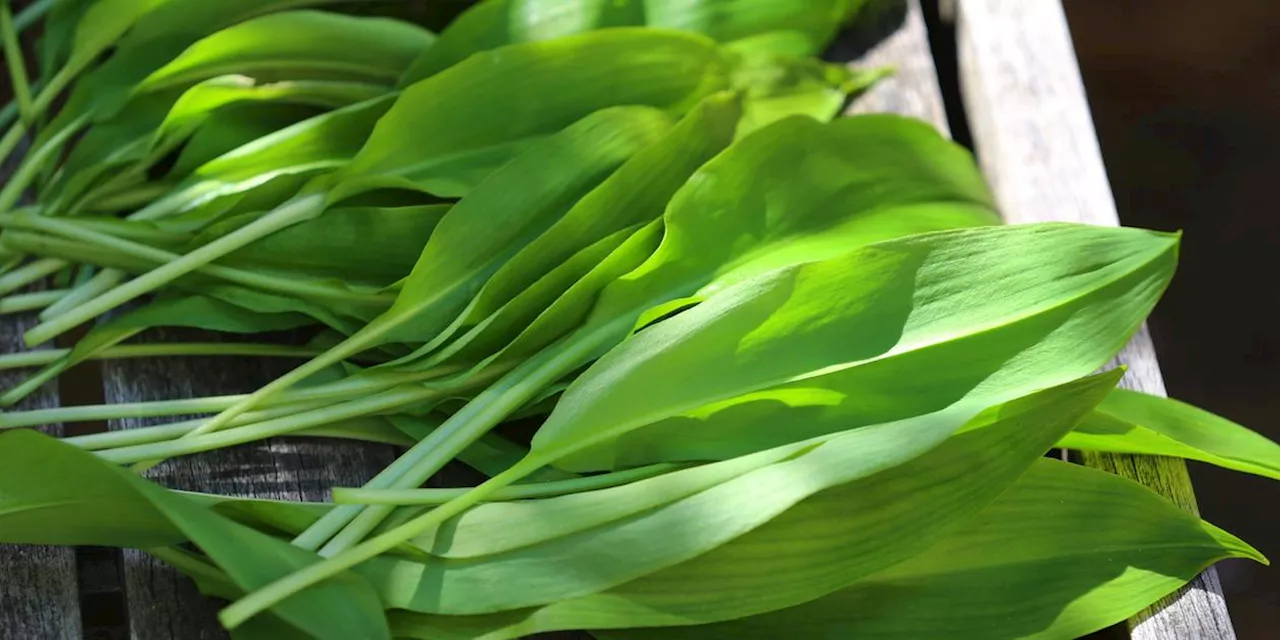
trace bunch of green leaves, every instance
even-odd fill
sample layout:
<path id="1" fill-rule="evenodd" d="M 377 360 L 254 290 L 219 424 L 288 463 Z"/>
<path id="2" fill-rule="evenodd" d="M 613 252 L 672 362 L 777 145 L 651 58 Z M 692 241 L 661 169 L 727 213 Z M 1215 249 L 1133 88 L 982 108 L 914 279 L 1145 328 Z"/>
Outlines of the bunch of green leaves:
<path id="1" fill-rule="evenodd" d="M 56 440 L 21 429 L 0 436 L 0 542 L 141 547 L 194 579 L 204 592 L 233 601 L 221 618 L 237 635 L 279 638 L 506 638 L 577 628 L 598 636 L 1072 638 L 1125 619 L 1224 557 L 1264 559 L 1255 549 L 1131 482 L 1041 458 L 1050 447 L 1177 456 L 1280 479 L 1280 447 L 1243 427 L 1174 401 L 1115 389 L 1122 372 L 1097 373 L 1133 335 L 1172 279 L 1178 237 L 1149 231 L 1064 225 L 1003 227 L 972 158 L 924 124 L 889 115 L 836 118 L 849 96 L 876 78 L 813 58 L 863 3 L 853 0 L 486 0 L 459 14 L 437 37 L 410 23 L 404 7 L 312 1 L 63 0 L 45 19 L 38 92 L 15 74 L 17 122 L 0 144 L 6 156 L 30 128 L 33 146 L 0 194 L 4 293 L 56 273 L 64 288 L 0 299 L 0 310 L 43 310 L 27 341 L 39 345 L 91 319 L 99 322 L 74 348 L 0 356 L 0 367 L 43 367 L 0 397 L 9 406 L 74 364 L 96 358 L 218 353 L 311 358 L 252 394 L 0 413 L 0 429 L 74 420 L 213 414 L 158 426 Z M 400 445 L 405 453 L 362 488 L 334 488 L 334 504 L 277 502 L 163 490 L 136 474 L 159 460 L 281 436 L 342 438 Z M 302 347 L 255 343 L 128 345 L 129 338 L 159 325 L 241 334 L 310 327 L 315 336 Z M 490 478 L 474 488 L 419 489 L 455 458 Z M 496 431 L 519 420 L 537 424 L 533 439 L 514 440 Z M 0 29 L 10 42 L 18 27 L 0 5 Z"/>

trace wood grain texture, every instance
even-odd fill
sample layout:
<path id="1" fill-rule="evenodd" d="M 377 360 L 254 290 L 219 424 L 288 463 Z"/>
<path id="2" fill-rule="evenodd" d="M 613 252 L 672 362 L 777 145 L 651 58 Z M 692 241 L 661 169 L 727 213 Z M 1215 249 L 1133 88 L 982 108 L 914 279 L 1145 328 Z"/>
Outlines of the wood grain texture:
<path id="1" fill-rule="evenodd" d="M 955 15 L 962 94 L 979 162 L 992 187 L 1004 217 L 1010 222 L 1067 221 L 1116 226 L 1119 220 L 1103 163 L 1065 18 L 1059 0 L 958 0 Z M 1214 569 L 1209 569 L 1192 583 L 1130 621 L 1130 635 L 1137 640 L 1230 639 L 1235 637 Z M 1144 483 L 1189 511 L 1196 512 L 1195 498 L 1184 463 L 1177 459 L 1093 454 L 1084 462 Z M 1153 346 L 1145 327 L 1115 360 L 1130 367 L 1121 386 L 1158 395 L 1166 394 Z"/>
<path id="2" fill-rule="evenodd" d="M 293 500 L 328 500 L 331 486 L 360 486 L 393 459 L 392 447 L 337 441 L 294 439 L 256 443 L 168 461 L 147 473 L 150 478 L 168 487 L 222 494 Z M 255 390 L 297 362 L 277 359 L 215 358 L 162 358 L 104 362 L 103 370 L 104 391 L 108 402 L 118 403 L 239 393 Z M 223 604 L 200 594 L 188 579 L 139 551 L 125 550 L 124 568 L 132 637 L 138 640 L 211 639 L 228 637 L 215 618 Z M 217 336 L 184 331 L 158 331 L 149 333 L 149 340 L 217 340 Z M 113 430 L 157 424 L 157 420 L 128 420 L 110 422 Z"/>
<path id="3" fill-rule="evenodd" d="M 888 66 L 895 69 L 895 73 L 852 102 L 846 113 L 894 113 L 918 118 L 930 122 L 945 134 L 949 135 L 945 109 L 923 15 L 919 0 L 873 0 L 862 10 L 849 30 L 841 36 L 833 48 L 832 57 L 839 60 L 852 60 L 852 64 L 862 68 Z"/>
<path id="4" fill-rule="evenodd" d="M 0 545 L 0 638 L 33 638 L 56 640 L 77 640 L 82 637 L 75 553 L 72 548 L 58 547 Z M 0 316 L 0 353 L 15 353 L 24 350 L 21 334 L 35 324 L 33 315 L 28 314 L 17 316 Z M 19 410 L 54 407 L 58 405 L 58 394 L 52 384 L 27 398 L 14 409 Z M 0 389 L 8 389 L 23 379 L 32 370 L 0 371 Z M 61 435 L 61 425 L 49 425 L 40 430 L 55 435 Z"/>

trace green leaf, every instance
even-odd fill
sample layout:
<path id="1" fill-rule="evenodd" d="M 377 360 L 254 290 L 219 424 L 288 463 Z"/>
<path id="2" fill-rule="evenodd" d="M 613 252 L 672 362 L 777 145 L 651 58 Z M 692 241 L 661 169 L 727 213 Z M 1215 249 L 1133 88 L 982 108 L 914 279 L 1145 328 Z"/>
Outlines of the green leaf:
<path id="1" fill-rule="evenodd" d="M 863 4 L 862 0 L 812 0 L 805 2 L 786 0 L 487 0 L 477 4 L 457 18 L 443 31 L 437 44 L 420 57 L 405 75 L 402 84 L 407 85 L 440 72 L 478 53 L 515 43 L 548 40 L 603 29 L 622 27 L 648 27 L 696 32 L 724 42 L 773 31 L 789 32 L 800 45 L 797 55 L 817 55 L 824 49 L 837 29 Z"/>
<path id="2" fill-rule="evenodd" d="M 446 197 L 464 194 L 471 185 L 447 173 L 440 175 L 440 167 L 477 165 L 487 173 L 522 149 L 521 141 L 549 135 L 600 109 L 621 105 L 644 105 L 675 112 L 688 110 L 713 91 L 727 88 L 728 70 L 718 47 L 703 37 L 638 29 L 619 29 L 541 42 L 518 44 L 478 54 L 442 73 L 408 86 L 392 109 L 379 123 L 337 187 L 331 199 L 393 180 L 408 181 L 429 192 Z M 508 108 L 513 102 L 522 105 L 517 112 Z"/>
<path id="3" fill-rule="evenodd" d="M 113 116 L 125 104 L 134 87 L 155 70 L 163 66 L 190 45 L 209 34 L 244 20 L 279 10 L 329 3 L 334 0 L 221 0 L 217 2 L 202 0 L 96 0 L 85 12 L 78 22 L 71 54 L 65 68 L 58 74 L 69 81 L 110 46 L 113 50 L 112 56 L 77 82 L 64 107 L 37 139 L 34 146 L 39 147 L 88 113 L 96 118 Z"/>
<path id="4" fill-rule="evenodd" d="M 984 407 L 1097 369 L 1119 350 L 1149 311 L 1173 274 L 1177 238 L 1145 231 L 1053 224 L 971 229 L 920 235 L 874 244 L 827 261 L 778 270 L 721 291 L 693 309 L 651 327 L 612 350 L 572 384 L 533 441 L 534 455 L 557 459 L 648 425 L 702 408 L 710 414 L 730 404 L 748 404 L 748 422 L 728 411 L 707 436 L 717 458 L 859 425 L 902 419 L 943 410 L 965 399 Z M 556 464 L 573 471 L 609 468 L 630 451 L 626 438 Z M 662 452 L 662 435 L 673 439 L 675 450 L 688 433 L 699 439 L 697 418 L 640 441 Z M 789 404 L 808 404 L 817 411 L 793 417 L 779 409 Z"/>
<path id="5" fill-rule="evenodd" d="M 281 230 L 230 254 L 218 263 L 263 271 L 313 277 L 340 279 L 344 282 L 381 287 L 389 285 L 410 272 L 437 225 L 450 209 L 450 205 L 419 205 L 402 207 L 341 207 L 329 210 L 321 217 Z M 196 244 L 218 237 L 223 232 L 240 226 L 239 218 L 256 216 L 251 213 L 231 218 L 206 230 Z"/>
<path id="6" fill-rule="evenodd" d="M 365 18 L 320 11 L 281 11 L 243 22 L 215 33 L 193 44 L 174 60 L 149 75 L 135 90 L 143 92 L 200 81 L 227 74 L 251 75 L 264 81 L 294 79 L 394 82 L 414 59 L 431 44 L 433 37 L 429 32 L 405 22 L 380 18 Z"/>
<path id="7" fill-rule="evenodd" d="M 575 203 L 569 211 L 515 254 L 490 277 L 454 326 L 423 346 L 418 353 L 430 352 L 455 332 L 482 324 L 489 334 L 484 342 L 468 337 L 472 352 L 481 351 L 472 363 L 504 346 L 631 234 L 619 235 L 626 229 L 634 230 L 660 217 L 671 197 L 701 165 L 729 145 L 741 111 L 736 97 L 723 92 L 705 100 L 659 140 L 630 157 L 615 172 Z M 493 345 L 486 354 L 483 344 Z M 599 243 L 610 238 L 607 246 Z"/>
<path id="8" fill-rule="evenodd" d="M 669 118 L 657 110 L 641 107 L 622 107 L 598 111 L 548 139 L 497 172 L 468 197 L 462 200 L 442 219 L 404 285 L 394 305 L 378 322 L 378 328 L 387 339 L 423 341 L 434 338 L 498 269 L 575 210 L 575 204 L 639 151 L 657 142 L 671 127 Z"/>
<path id="9" fill-rule="evenodd" d="M 182 542 L 186 538 L 153 504 L 140 496 L 135 485 L 114 468 L 96 459 L 93 455 L 29 429 L 0 432 L 0 511 L 0 540 L 6 543 L 30 544 L 133 546 L 140 547 L 163 546 Z"/>
<path id="10" fill-rule="evenodd" d="M 711 625 L 646 630 L 638 629 L 606 632 L 602 637 L 617 640 L 805 637 L 819 639 L 843 638 L 993 640 L 1077 638 L 1124 620 L 1186 583 L 1213 562 L 1232 557 L 1266 561 L 1258 552 L 1233 536 L 1180 510 L 1140 485 L 1099 471 L 1050 460 L 1038 460 L 1025 476 L 977 516 L 924 553 L 814 602 L 764 615 Z"/>
<path id="11" fill-rule="evenodd" d="M 171 545 L 188 538 L 210 556 L 242 590 L 250 590 L 314 561 L 315 555 L 225 518 L 187 497 L 158 487 L 127 471 L 110 465 L 92 455 L 33 431 L 22 430 L 0 434 L 1 485 L 0 520 L 0 538 L 5 542 L 48 544 L 91 544 L 146 547 Z M 353 574 L 344 574 L 280 603 L 272 612 L 315 637 L 336 640 L 354 638 L 389 638 L 380 604 L 369 584 Z"/>
<path id="12" fill-rule="evenodd" d="M 1226 468 L 1280 480 L 1280 446 L 1263 436 L 1242 426 L 1198 408 L 1172 399 L 1117 388 L 1099 408 L 1061 441 L 1060 447 L 1108 452 L 1178 457 L 1205 462 Z"/>
<path id="13" fill-rule="evenodd" d="M 283 176 L 312 173 L 344 166 L 361 147 L 374 124 L 391 106 L 395 97 L 388 95 L 320 115 L 253 141 L 202 165 L 185 182 L 170 194 L 136 213 L 132 218 L 145 220 L 165 217 L 191 210 L 217 198 L 241 193 Z"/>
<path id="14" fill-rule="evenodd" d="M 570 585 L 613 572 L 613 566 L 644 562 L 645 556 L 678 559 L 680 550 L 694 552 L 679 564 L 657 563 L 640 577 L 592 595 L 552 601 L 537 610 L 522 610 L 516 625 L 504 614 L 489 617 L 496 627 L 479 638 L 506 638 L 559 629 L 686 625 L 734 619 L 809 602 L 924 551 L 955 525 L 973 516 L 1015 482 L 1052 443 L 1095 406 L 1120 377 L 1113 371 L 1043 391 L 982 413 L 959 434 L 949 437 L 958 425 L 947 421 L 905 427 L 892 424 L 853 430 L 809 442 L 804 448 L 784 447 L 793 455 L 673 504 L 562 543 L 559 578 Z M 450 627 L 456 617 L 392 615 L 397 635 L 406 635 L 405 621 Z M 476 559 L 473 570 L 502 568 L 505 556 Z M 536 562 L 518 562 L 524 586 L 536 577 Z M 612 539 L 613 553 L 605 563 L 594 543 Z M 453 592 L 447 588 L 432 593 L 449 603 Z M 627 540 L 627 555 L 617 557 L 618 540 Z M 537 589 L 556 589 L 558 583 L 548 577 Z M 500 582 L 488 582 L 489 590 L 500 590 Z M 383 598 L 394 597 L 382 583 Z M 425 584 L 440 584 L 434 575 Z"/>

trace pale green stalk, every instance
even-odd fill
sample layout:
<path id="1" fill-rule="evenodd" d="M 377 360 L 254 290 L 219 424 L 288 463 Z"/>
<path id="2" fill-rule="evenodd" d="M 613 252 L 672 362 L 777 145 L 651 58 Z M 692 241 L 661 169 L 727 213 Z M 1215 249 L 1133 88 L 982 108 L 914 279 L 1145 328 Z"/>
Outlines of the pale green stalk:
<path id="1" fill-rule="evenodd" d="M 0 298 L 0 315 L 10 314 L 43 309 L 63 298 L 69 290 L 49 290 Z M 3 361 L 6 356 L 0 356 L 0 369 L 4 368 Z"/>
<path id="2" fill-rule="evenodd" d="M 87 360 L 109 360 L 157 357 L 202 356 L 309 358 L 319 354 L 321 350 L 307 347 L 257 343 L 211 343 L 165 343 L 126 345 L 118 345 L 90 355 Z M 20 353 L 0 355 L 0 370 L 47 365 L 69 355 L 71 349 L 39 349 Z M 4 312 L 5 300 L 0 300 L 0 313 Z M 23 296 L 13 296 L 10 300 Z M 23 294 L 34 296 L 41 294 Z"/>
<path id="3" fill-rule="evenodd" d="M 323 209 L 325 203 L 323 194 L 312 194 L 291 201 L 258 219 L 179 258 L 142 275 L 85 303 L 73 311 L 37 326 L 24 334 L 24 339 L 31 345 L 43 343 L 65 333 L 75 327 L 134 299 L 151 292 L 199 268 L 260 238 L 314 216 Z"/>
<path id="4" fill-rule="evenodd" d="M 128 403 L 75 406 L 0 413 L 0 428 L 8 428 L 65 422 L 72 422 L 137 417 L 153 417 L 199 413 L 209 413 L 220 410 L 242 399 L 242 394 L 200 398 Z M 295 390 L 271 403 L 275 406 L 304 401 L 325 400 L 345 400 L 365 394 L 377 392 L 428 379 L 434 376 L 447 375 L 447 371 L 438 370 L 416 373 L 411 376 L 353 377 L 326 384 Z"/>
<path id="5" fill-rule="evenodd" d="M 601 333 L 585 335 L 594 339 L 563 340 L 523 362 L 483 391 L 435 430 L 372 479 L 364 488 L 378 489 L 418 487 L 465 449 L 506 418 L 533 399 L 543 390 L 594 357 L 602 343 L 614 336 Z M 334 508 L 294 540 L 294 544 L 303 548 L 316 549 L 324 556 L 337 554 L 357 543 L 375 529 L 395 508 L 384 505 L 361 506 L 346 505 Z"/>
<path id="6" fill-rule="evenodd" d="M 80 284 L 72 289 L 63 299 L 41 312 L 38 317 L 43 322 L 66 313 L 117 285 L 125 278 L 125 272 L 114 269 L 103 269 L 87 281 Z"/>
<path id="7" fill-rule="evenodd" d="M 170 441 L 117 448 L 98 452 L 99 456 L 109 461 L 120 464 L 144 462 L 203 452 L 284 435 L 338 421 L 389 412 L 432 400 L 439 400 L 442 394 L 440 389 L 424 385 L 412 385 L 386 391 L 354 401 L 303 412 L 214 433 L 192 437 L 184 436 Z"/>
<path id="8" fill-rule="evenodd" d="M 19 112 L 23 120 L 30 124 L 34 118 L 30 84 L 26 69 L 26 64 L 12 14 L 9 0 L 0 0 L 0 37 L 3 37 L 3 47 L 16 104 Z"/>
<path id="9" fill-rule="evenodd" d="M 160 425 L 105 432 L 66 438 L 63 441 L 86 450 L 96 451 L 172 440 L 182 436 L 198 426 L 203 421 L 197 418 Z M 242 415 L 237 419 L 236 426 L 245 426 L 335 404 L 334 400 L 318 400 L 307 402 L 298 402 Z"/>
<path id="10" fill-rule="evenodd" d="M 274 277 L 242 269 L 213 264 L 203 264 L 193 268 L 197 272 L 239 284 L 265 290 L 311 298 L 319 298 L 352 304 L 360 304 L 382 309 L 390 306 L 394 298 L 385 294 L 361 293 L 341 287 L 283 277 Z M 119 252 L 125 255 L 166 265 L 183 260 L 182 255 L 96 231 L 72 221 L 35 215 L 18 215 L 9 217 L 0 216 L 0 225 L 23 229 L 43 231 Z M 56 318 L 40 326 L 52 324 Z"/>
<path id="11" fill-rule="evenodd" d="M 506 501 L 553 497 L 619 486 L 671 472 L 689 466 L 671 463 L 660 463 L 642 467 L 592 476 L 509 486 L 496 491 L 489 497 L 489 501 Z M 374 504 L 398 506 L 437 506 L 464 496 L 472 488 L 386 489 L 372 489 L 335 487 L 332 491 L 334 504 Z"/>
<path id="12" fill-rule="evenodd" d="M 65 262 L 55 259 L 40 259 L 13 270 L 0 277 L 0 295 L 4 295 L 37 282 L 67 266 Z"/>

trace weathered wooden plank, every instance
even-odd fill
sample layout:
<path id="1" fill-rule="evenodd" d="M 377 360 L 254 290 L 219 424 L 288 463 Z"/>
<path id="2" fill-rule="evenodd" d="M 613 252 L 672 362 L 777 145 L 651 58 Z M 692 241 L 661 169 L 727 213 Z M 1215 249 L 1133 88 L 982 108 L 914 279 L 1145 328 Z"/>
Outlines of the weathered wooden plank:
<path id="1" fill-rule="evenodd" d="M 862 68 L 888 66 L 895 68 L 895 74 L 883 80 L 851 104 L 848 113 L 895 113 L 919 118 L 932 123 L 945 134 L 949 134 L 944 104 L 919 0 L 883 0 L 868 3 L 850 30 L 842 36 L 833 49 L 835 59 L 852 59 L 855 65 Z"/>
<path id="2" fill-rule="evenodd" d="M 72 548 L 58 547 L 0 545 L 0 638 L 32 638 L 66 640 L 82 638 L 75 553 Z M 21 334 L 35 323 L 32 313 L 19 316 L 0 316 L 0 353 L 14 353 L 24 350 Z M 53 385 L 48 385 L 18 405 L 17 410 L 54 407 L 58 405 L 58 394 Z M 0 389 L 9 389 L 23 379 L 30 371 L 0 371 Z M 61 425 L 49 425 L 41 430 L 61 436 Z"/>
<path id="3" fill-rule="evenodd" d="M 1065 18 L 1059 0 L 957 0 L 956 23 L 962 93 L 979 162 L 994 191 L 1002 213 L 1009 222 L 1072 221 L 1103 225 L 1120 224 L 1103 164 Z M 1131 635 L 1135 640 L 1226 639 L 1235 637 L 1215 573 L 1211 568 L 1182 590 L 1130 621 Z M 1143 483 L 1195 513 L 1195 499 L 1184 463 L 1176 459 L 1091 454 L 1085 462 Z M 1144 329 L 1116 359 L 1130 368 L 1121 385 L 1149 393 L 1165 394 L 1152 342 Z"/>
<path id="4" fill-rule="evenodd" d="M 222 494 L 294 500 L 327 500 L 330 486 L 360 486 L 393 459 L 391 447 L 347 442 L 298 439 L 258 443 L 172 460 L 150 471 L 147 476 L 168 487 Z M 239 393 L 255 390 L 297 362 L 268 359 L 232 358 L 163 358 L 105 362 L 102 370 L 106 401 L 118 403 Z M 222 604 L 202 596 L 188 579 L 139 551 L 124 551 L 124 568 L 132 638 L 139 640 L 227 638 L 215 617 Z M 184 339 L 206 341 L 218 339 L 214 335 L 186 332 L 153 332 L 149 340 Z M 128 420 L 111 422 L 112 430 L 157 424 L 156 420 Z"/>

